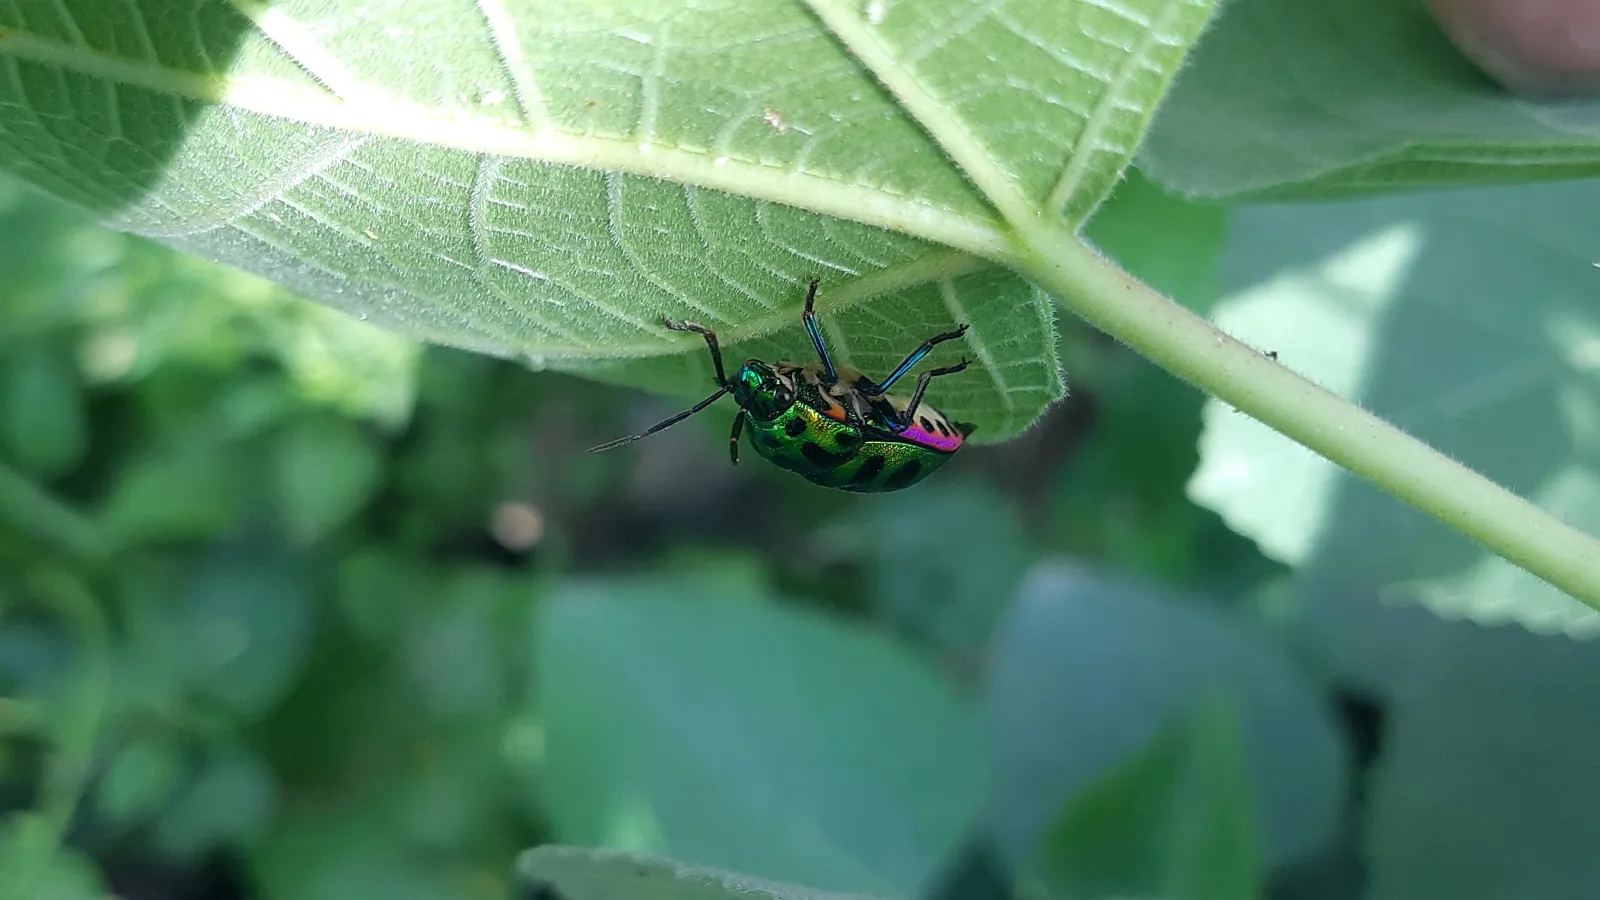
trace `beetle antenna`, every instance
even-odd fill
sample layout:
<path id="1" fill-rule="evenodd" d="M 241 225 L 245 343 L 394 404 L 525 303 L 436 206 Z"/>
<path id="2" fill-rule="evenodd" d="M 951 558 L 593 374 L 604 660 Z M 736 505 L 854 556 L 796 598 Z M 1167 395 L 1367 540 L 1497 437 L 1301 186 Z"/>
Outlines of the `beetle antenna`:
<path id="1" fill-rule="evenodd" d="M 729 391 L 728 386 L 723 386 L 690 409 L 673 416 L 637 434 L 625 437 L 592 448 L 587 452 L 594 453 L 612 449 L 647 437 L 663 430 L 705 409 Z"/>

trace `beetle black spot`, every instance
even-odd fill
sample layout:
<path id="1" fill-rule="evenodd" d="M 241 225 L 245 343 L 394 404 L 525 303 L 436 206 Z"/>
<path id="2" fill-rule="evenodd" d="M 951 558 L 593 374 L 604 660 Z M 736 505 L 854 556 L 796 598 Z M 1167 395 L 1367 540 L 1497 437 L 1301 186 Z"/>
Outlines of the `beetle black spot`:
<path id="1" fill-rule="evenodd" d="M 808 461 L 820 467 L 827 468 L 835 467 L 849 458 L 845 455 L 831 452 L 812 441 L 805 441 L 801 447 L 801 453 Z"/>
<path id="2" fill-rule="evenodd" d="M 797 416 L 791 419 L 785 426 L 785 433 L 791 437 L 798 437 L 806 431 L 807 425 L 803 419 Z"/>
<path id="3" fill-rule="evenodd" d="M 905 487 L 914 481 L 920 473 L 922 466 L 921 462 L 917 460 L 910 460 L 889 476 L 885 483 L 885 488 L 892 490 Z"/>
<path id="4" fill-rule="evenodd" d="M 951 436 L 951 432 L 948 426 L 943 420 L 939 420 L 936 424 L 940 434 L 947 437 Z"/>
<path id="5" fill-rule="evenodd" d="M 925 416 L 921 416 L 918 421 L 924 431 L 931 433 L 934 431 L 934 426 L 931 420 Z"/>
<path id="6" fill-rule="evenodd" d="M 841 447 L 847 449 L 853 447 L 859 443 L 861 439 L 861 435 L 855 431 L 847 430 L 842 430 L 837 435 L 835 439 L 836 443 Z"/>
<path id="7" fill-rule="evenodd" d="M 850 484 L 862 484 L 872 481 L 881 473 L 885 465 L 885 459 L 881 456 L 872 456 L 863 463 L 850 478 Z"/>

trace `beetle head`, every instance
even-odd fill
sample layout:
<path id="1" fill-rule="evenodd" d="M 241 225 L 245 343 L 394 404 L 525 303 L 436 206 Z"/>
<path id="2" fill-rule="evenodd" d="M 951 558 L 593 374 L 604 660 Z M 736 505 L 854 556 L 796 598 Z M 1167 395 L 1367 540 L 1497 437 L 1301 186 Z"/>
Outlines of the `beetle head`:
<path id="1" fill-rule="evenodd" d="M 747 360 L 729 381 L 729 387 L 738 405 L 759 421 L 769 421 L 786 411 L 795 401 L 794 387 L 790 381 L 778 375 L 771 365 L 759 360 Z"/>

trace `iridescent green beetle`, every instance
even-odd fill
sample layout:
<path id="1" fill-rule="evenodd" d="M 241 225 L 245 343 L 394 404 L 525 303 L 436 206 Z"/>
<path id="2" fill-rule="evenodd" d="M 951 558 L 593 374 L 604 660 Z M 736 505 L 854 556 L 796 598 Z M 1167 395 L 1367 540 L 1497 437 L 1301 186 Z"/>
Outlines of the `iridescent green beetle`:
<path id="1" fill-rule="evenodd" d="M 834 365 L 826 349 L 813 308 L 819 281 L 811 280 L 801 318 L 820 360 L 803 365 L 781 360 L 771 364 L 755 359 L 745 361 L 731 380 L 726 377 L 716 333 L 698 324 L 665 320 L 666 328 L 702 334 L 709 348 L 719 389 L 695 406 L 640 433 L 594 447 L 590 452 L 604 451 L 647 437 L 703 410 L 725 394 L 732 394 L 739 407 L 730 438 L 730 456 L 736 466 L 741 432 L 748 430 L 752 447 L 764 458 L 817 484 L 857 492 L 885 492 L 903 489 L 924 479 L 957 452 L 976 426 L 952 422 L 922 400 L 932 378 L 965 370 L 968 362 L 922 372 L 909 399 L 886 393 L 939 343 L 962 337 L 968 325 L 931 337 L 915 350 L 881 383 L 875 383 L 854 369 Z"/>

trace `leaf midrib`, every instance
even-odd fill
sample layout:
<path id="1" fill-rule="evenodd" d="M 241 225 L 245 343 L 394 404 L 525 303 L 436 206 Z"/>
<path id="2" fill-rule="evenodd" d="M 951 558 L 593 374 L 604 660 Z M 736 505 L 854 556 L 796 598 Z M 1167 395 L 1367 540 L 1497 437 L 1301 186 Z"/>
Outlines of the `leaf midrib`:
<path id="1" fill-rule="evenodd" d="M 913 236 L 995 260 L 1006 260 L 1013 247 L 1008 228 L 998 220 L 962 214 L 913 197 L 892 195 L 877 187 L 868 188 L 823 175 L 667 144 L 568 132 L 549 125 L 536 128 L 454 112 L 446 115 L 366 85 L 359 103 L 345 102 L 328 93 L 276 79 L 201 74 L 152 65 L 50 40 L 26 32 L 7 30 L 0 38 L 0 53 L 198 102 L 221 104 L 257 114 L 314 126 L 464 151 L 656 178 L 780 204 Z"/>

